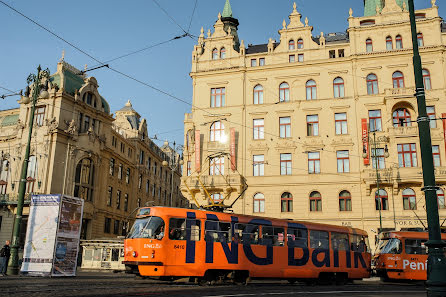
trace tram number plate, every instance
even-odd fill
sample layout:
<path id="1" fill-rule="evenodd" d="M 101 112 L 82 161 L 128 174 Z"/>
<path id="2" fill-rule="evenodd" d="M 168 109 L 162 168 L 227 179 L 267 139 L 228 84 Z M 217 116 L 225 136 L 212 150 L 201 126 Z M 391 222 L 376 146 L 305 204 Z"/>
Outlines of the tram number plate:
<path id="1" fill-rule="evenodd" d="M 174 249 L 180 249 L 184 250 L 185 248 L 185 246 L 183 245 L 174 245 Z"/>

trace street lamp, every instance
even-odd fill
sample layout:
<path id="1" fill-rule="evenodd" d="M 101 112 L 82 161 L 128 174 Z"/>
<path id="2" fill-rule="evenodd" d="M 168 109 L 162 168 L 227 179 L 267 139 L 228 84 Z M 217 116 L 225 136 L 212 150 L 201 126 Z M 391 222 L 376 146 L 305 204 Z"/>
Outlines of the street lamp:
<path id="1" fill-rule="evenodd" d="M 170 201 L 170 205 L 172 208 L 173 204 L 173 191 L 174 183 L 173 181 L 174 173 L 178 168 L 178 167 L 184 163 L 182 159 L 178 153 L 177 154 L 177 150 L 182 150 L 184 146 L 180 145 L 176 146 L 175 140 L 173 143 L 173 149 L 169 149 L 169 162 L 167 161 L 163 161 L 162 164 L 164 167 L 168 167 L 171 171 L 171 182 Z M 168 147 L 169 144 L 168 141 L 164 141 L 164 146 Z"/>
<path id="2" fill-rule="evenodd" d="M 26 185 L 26 178 L 28 167 L 32 134 L 34 119 L 35 107 L 38 97 L 45 98 L 49 98 L 49 94 L 47 90 L 48 86 L 49 73 L 48 69 L 42 71 L 39 64 L 37 75 L 31 74 L 28 76 L 27 81 L 28 85 L 33 83 L 33 88 L 32 103 L 29 122 L 29 130 L 26 148 L 24 157 L 19 185 L 16 216 L 14 222 L 11 252 L 8 268 L 8 273 L 17 275 L 19 272 L 19 263 L 18 254 L 20 230 L 22 218 Z M 27 90 L 25 93 L 25 97 L 22 98 L 22 102 L 26 103 L 29 102 L 29 86 L 27 86 Z M 41 86 L 40 83 L 45 77 L 47 80 L 45 86 Z"/>
<path id="3" fill-rule="evenodd" d="M 416 89 L 415 95 L 417 99 L 418 111 L 419 114 L 417 119 L 419 132 L 424 188 L 421 189 L 425 192 L 426 210 L 428 225 L 429 240 L 425 243 L 428 248 L 427 275 L 427 296 L 446 296 L 446 258 L 444 254 L 444 249 L 446 244 L 441 238 L 441 234 L 438 207 L 438 199 L 437 194 L 438 186 L 436 186 L 433 162 L 432 147 L 429 118 L 426 111 L 426 105 L 424 85 L 422 73 L 422 65 L 419 53 L 415 13 L 414 4 L 414 0 L 409 0 L 408 3 L 412 37 L 413 51 L 413 60 Z M 433 7 L 436 1 L 432 1 Z"/>
<path id="4" fill-rule="evenodd" d="M 377 152 L 377 148 L 376 133 L 377 132 L 373 131 L 373 143 L 372 141 L 373 148 L 371 156 L 372 156 L 372 167 L 374 163 L 376 174 L 376 185 L 377 189 L 375 193 L 375 201 L 379 201 L 378 202 L 380 228 L 379 234 L 381 232 L 383 228 L 382 223 L 382 201 L 380 195 L 379 173 L 379 162 Z M 389 155 L 387 144 L 386 143 L 384 150 L 384 151 L 383 157 L 388 159 Z M 363 147 L 363 158 L 365 159 L 369 156 L 365 147 Z"/>

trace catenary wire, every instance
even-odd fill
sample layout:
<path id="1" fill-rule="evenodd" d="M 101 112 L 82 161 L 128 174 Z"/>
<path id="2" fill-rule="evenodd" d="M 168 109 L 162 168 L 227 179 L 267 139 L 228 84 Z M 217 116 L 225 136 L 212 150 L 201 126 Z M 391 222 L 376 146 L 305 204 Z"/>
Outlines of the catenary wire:
<path id="1" fill-rule="evenodd" d="M 198 0 L 195 0 L 195 2 L 194 6 L 190 20 L 188 27 L 187 32 L 190 32 L 190 30 L 194 16 L 197 6 Z"/>
<path id="2" fill-rule="evenodd" d="M 122 72 L 116 69 L 110 67 L 109 69 L 119 74 L 137 82 L 150 88 L 165 95 L 183 103 L 209 114 L 212 115 L 214 114 L 203 108 L 197 107 L 183 99 L 182 99 L 163 90 L 140 80 Z M 101 64 L 103 63 L 89 54 L 84 51 L 75 45 L 65 40 L 65 39 L 54 33 L 50 30 L 39 24 L 35 21 L 0 0 L 0 2 L 11 9 L 40 27 L 52 35 L 66 43 L 82 53 L 86 55 Z M 252 129 L 253 127 L 234 122 L 226 120 L 227 122 L 243 127 Z M 265 131 L 264 134 L 268 134 L 275 137 L 280 138 L 277 134 L 270 133 Z M 300 144 L 304 144 L 303 142 L 299 142 L 295 140 L 291 140 L 289 141 Z M 363 157 L 358 155 L 353 154 L 349 154 L 349 156 L 354 156 L 360 158 Z M 325 152 L 329 152 L 336 153 L 336 151 L 324 150 Z M 399 163 L 393 162 L 389 162 L 392 163 L 397 164 Z M 152 1 L 157 3 L 155 0 Z"/>

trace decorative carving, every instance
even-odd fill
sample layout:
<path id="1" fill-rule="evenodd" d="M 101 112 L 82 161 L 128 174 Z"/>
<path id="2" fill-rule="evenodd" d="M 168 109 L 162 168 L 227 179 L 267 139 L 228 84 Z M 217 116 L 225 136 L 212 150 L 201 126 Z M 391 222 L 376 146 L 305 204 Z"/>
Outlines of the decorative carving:
<path id="1" fill-rule="evenodd" d="M 65 122 L 66 126 L 67 124 L 67 129 L 66 129 L 63 131 L 69 134 L 74 135 L 77 129 L 75 120 L 73 119 L 69 122 Z"/>
<path id="2" fill-rule="evenodd" d="M 325 46 L 325 39 L 324 34 L 322 31 L 320 34 L 320 40 L 319 38 L 320 44 L 320 46 Z"/>
<path id="3" fill-rule="evenodd" d="M 402 10 L 402 9 L 396 2 L 396 0 L 385 0 L 385 5 L 381 12 L 382 14 L 396 12 L 401 12 Z"/>
<path id="4" fill-rule="evenodd" d="M 60 62 L 64 61 L 65 51 L 66 50 L 62 50 L 62 55 L 60 61 Z"/>
<path id="5" fill-rule="evenodd" d="M 436 7 L 437 7 L 436 4 L 436 0 L 431 0 L 431 4 L 433 8 Z"/>
<path id="6" fill-rule="evenodd" d="M 282 30 L 283 28 L 285 31 L 286 27 L 286 22 L 284 18 L 282 25 L 283 26 Z"/>
<path id="7" fill-rule="evenodd" d="M 52 117 L 54 118 L 50 120 L 46 119 L 46 124 L 48 128 L 48 133 L 52 133 L 56 132 L 59 124 L 58 123 L 56 119 L 56 117 Z"/>
<path id="8" fill-rule="evenodd" d="M 403 11 L 407 11 L 407 9 L 406 2 L 403 2 Z"/>
<path id="9" fill-rule="evenodd" d="M 349 10 L 349 17 L 353 17 L 353 11 L 351 7 Z"/>
<path id="10" fill-rule="evenodd" d="M 290 23 L 287 28 L 289 28 L 287 29 L 303 27 L 304 25 L 301 21 L 301 19 L 302 15 L 298 12 L 296 8 L 297 8 L 296 4 L 294 1 L 293 8 L 293 12 L 289 15 Z"/>
<path id="11" fill-rule="evenodd" d="M 24 129 L 25 127 L 24 123 L 20 120 L 22 119 L 18 119 L 17 123 L 15 128 L 17 131 L 21 129 Z"/>
<path id="12" fill-rule="evenodd" d="M 305 20 L 305 26 L 308 27 L 309 23 L 308 17 L 306 17 Z"/>

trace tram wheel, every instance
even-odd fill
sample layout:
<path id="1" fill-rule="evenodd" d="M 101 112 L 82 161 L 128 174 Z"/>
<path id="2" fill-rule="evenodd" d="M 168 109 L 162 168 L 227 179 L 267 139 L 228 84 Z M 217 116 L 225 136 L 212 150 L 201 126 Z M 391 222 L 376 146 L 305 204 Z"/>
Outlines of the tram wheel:
<path id="1" fill-rule="evenodd" d="M 289 279 L 287 280 L 289 284 L 295 284 L 296 283 L 296 279 Z"/>

